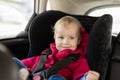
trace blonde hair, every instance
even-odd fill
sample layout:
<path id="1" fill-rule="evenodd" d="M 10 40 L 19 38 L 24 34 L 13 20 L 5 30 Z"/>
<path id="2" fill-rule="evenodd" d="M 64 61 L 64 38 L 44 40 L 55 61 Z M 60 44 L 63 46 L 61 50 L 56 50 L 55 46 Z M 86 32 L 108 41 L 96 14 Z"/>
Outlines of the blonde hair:
<path id="1" fill-rule="evenodd" d="M 55 24 L 53 28 L 53 32 L 54 32 L 56 27 L 59 25 L 67 25 L 71 23 L 76 23 L 78 26 L 78 31 L 79 33 L 78 34 L 79 36 L 82 29 L 82 26 L 80 22 L 74 17 L 70 16 L 65 16 L 61 18 L 60 18 Z"/>

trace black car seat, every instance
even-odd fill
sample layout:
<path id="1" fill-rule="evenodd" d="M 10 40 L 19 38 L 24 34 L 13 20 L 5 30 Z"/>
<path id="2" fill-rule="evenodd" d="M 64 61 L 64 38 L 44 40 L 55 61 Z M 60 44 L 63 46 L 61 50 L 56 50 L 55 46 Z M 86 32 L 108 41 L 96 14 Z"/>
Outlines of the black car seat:
<path id="1" fill-rule="evenodd" d="M 90 67 L 91 70 L 95 70 L 99 72 L 101 76 L 100 75 L 100 80 L 105 80 L 105 78 L 107 70 L 110 57 L 111 52 L 110 47 L 111 49 L 111 40 L 112 22 L 112 16 L 108 14 L 102 15 L 104 16 L 96 17 L 80 15 L 76 15 L 65 13 L 60 11 L 56 11 L 50 10 L 52 11 L 46 11 L 38 15 L 31 24 L 31 26 L 28 33 L 29 37 L 30 46 L 29 53 L 28 57 L 37 56 L 35 55 L 40 55 L 41 51 L 49 47 L 49 43 L 54 42 L 53 37 L 52 28 L 51 28 L 57 20 L 64 16 L 68 15 L 73 16 L 78 19 L 89 34 L 88 46 L 87 51 L 87 56 Z"/>
<path id="2" fill-rule="evenodd" d="M 106 80 L 120 80 L 120 32 L 117 36 L 113 36 L 112 41 L 112 51 L 111 55 L 110 64 L 108 65 L 110 65 L 108 69 Z"/>

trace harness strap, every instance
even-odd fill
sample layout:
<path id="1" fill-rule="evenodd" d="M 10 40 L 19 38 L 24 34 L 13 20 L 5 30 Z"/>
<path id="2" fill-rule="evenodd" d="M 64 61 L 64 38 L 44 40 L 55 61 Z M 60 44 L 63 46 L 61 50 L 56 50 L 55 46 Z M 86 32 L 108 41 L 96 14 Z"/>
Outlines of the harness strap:
<path id="1" fill-rule="evenodd" d="M 62 60 L 56 63 L 51 67 L 47 69 L 44 71 L 46 75 L 47 79 L 48 78 L 52 75 L 58 72 L 58 70 L 59 70 L 67 66 L 71 63 L 75 61 L 79 58 L 80 54 L 73 54 L 75 55 L 70 55 L 66 58 L 65 58 Z"/>
<path id="2" fill-rule="evenodd" d="M 54 74 L 59 70 L 65 67 L 71 63 L 75 61 L 79 58 L 80 54 L 69 55 L 67 58 L 65 58 L 62 60 L 56 63 L 51 67 L 47 69 L 43 69 L 44 67 L 44 65 L 47 59 L 47 56 L 51 53 L 51 49 L 49 48 L 45 50 L 44 53 L 41 54 L 41 57 L 36 68 L 33 70 L 32 75 L 35 76 L 41 76 L 42 80 L 47 80 L 47 78 L 48 78 L 52 75 Z"/>
<path id="3" fill-rule="evenodd" d="M 47 59 L 47 56 L 52 52 L 50 48 L 46 49 L 42 54 L 41 52 L 41 57 L 38 63 L 36 68 L 33 70 L 32 74 L 36 73 L 42 70 L 43 70 L 44 65 Z"/>

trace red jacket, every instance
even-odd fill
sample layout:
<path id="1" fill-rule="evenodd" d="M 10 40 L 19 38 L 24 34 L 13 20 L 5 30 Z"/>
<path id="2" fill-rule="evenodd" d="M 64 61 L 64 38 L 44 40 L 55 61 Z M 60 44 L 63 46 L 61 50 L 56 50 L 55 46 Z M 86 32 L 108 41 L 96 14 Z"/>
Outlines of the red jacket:
<path id="1" fill-rule="evenodd" d="M 82 40 L 80 44 L 76 50 L 74 51 L 72 51 L 68 49 L 58 52 L 58 50 L 56 48 L 54 43 L 52 43 L 51 42 L 50 47 L 52 51 L 53 52 L 49 55 L 45 65 L 46 68 L 49 68 L 50 67 L 58 61 L 59 61 L 66 57 L 70 54 L 79 54 L 81 55 L 78 60 L 74 62 L 69 64 L 67 67 L 63 68 L 56 73 L 57 74 L 64 76 L 67 80 L 79 80 L 84 74 L 84 73 L 88 72 L 89 68 L 87 60 L 85 56 L 86 56 L 86 48 L 88 39 L 88 35 L 84 29 L 81 34 Z M 21 61 L 27 66 L 27 67 L 31 72 L 36 66 L 40 58 L 40 56 L 35 56 L 30 58 L 28 58 Z"/>

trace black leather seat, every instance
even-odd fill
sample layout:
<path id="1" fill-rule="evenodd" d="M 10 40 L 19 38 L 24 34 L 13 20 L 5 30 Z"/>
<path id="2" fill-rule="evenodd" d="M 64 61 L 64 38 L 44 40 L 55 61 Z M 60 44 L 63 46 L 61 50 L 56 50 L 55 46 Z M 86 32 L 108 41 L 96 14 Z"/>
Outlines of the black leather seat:
<path id="1" fill-rule="evenodd" d="M 99 72 L 101 76 L 100 75 L 100 80 L 104 80 L 106 75 L 107 70 L 110 57 L 111 53 L 111 41 L 112 21 L 112 16 L 108 14 L 106 14 L 100 17 L 95 17 L 80 15 L 74 15 L 66 13 L 59 11 L 45 11 L 37 16 L 31 24 L 31 26 L 28 35 L 29 35 L 30 49 L 28 57 L 39 55 L 40 55 L 41 51 L 48 47 L 49 47 L 49 43 L 53 42 L 54 41 L 53 38 L 52 28 L 51 28 L 57 20 L 66 15 L 70 15 L 76 17 L 78 19 L 89 34 L 88 46 L 87 51 L 87 56 L 90 67 L 90 69 L 95 70 Z"/>

